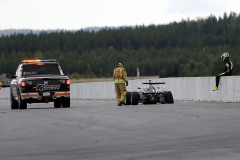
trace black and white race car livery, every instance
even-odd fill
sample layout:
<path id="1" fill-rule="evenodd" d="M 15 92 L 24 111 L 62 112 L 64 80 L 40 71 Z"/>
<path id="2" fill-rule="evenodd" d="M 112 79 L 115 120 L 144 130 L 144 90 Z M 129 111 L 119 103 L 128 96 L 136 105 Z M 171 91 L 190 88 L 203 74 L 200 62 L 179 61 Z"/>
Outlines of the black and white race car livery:
<path id="1" fill-rule="evenodd" d="M 173 96 L 171 91 L 165 91 L 165 82 L 152 82 L 150 79 L 149 82 L 145 83 L 142 83 L 142 86 L 138 88 L 141 91 L 133 92 L 127 92 L 126 99 L 126 103 L 129 105 L 138 105 L 139 102 L 141 102 L 144 104 L 151 104 L 162 103 L 160 104 L 167 103 L 174 103 L 174 101 Z M 163 90 L 160 90 L 160 87 L 156 86 L 157 85 L 164 85 Z"/>

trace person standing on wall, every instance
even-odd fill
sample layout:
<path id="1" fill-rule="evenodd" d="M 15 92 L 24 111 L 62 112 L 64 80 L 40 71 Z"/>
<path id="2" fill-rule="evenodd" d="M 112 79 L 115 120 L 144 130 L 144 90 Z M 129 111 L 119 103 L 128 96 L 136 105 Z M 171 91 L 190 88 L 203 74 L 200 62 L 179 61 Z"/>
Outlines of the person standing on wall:
<path id="1" fill-rule="evenodd" d="M 222 54 L 221 58 L 222 60 L 225 64 L 225 68 L 223 73 L 220 73 L 220 74 L 216 76 L 216 85 L 213 89 L 213 91 L 219 90 L 218 89 L 220 78 L 222 76 L 232 76 L 233 64 L 230 59 L 230 57 L 229 53 L 226 52 Z"/>
<path id="2" fill-rule="evenodd" d="M 120 62 L 119 62 L 117 66 L 114 70 L 113 75 L 113 79 L 115 83 L 115 89 L 117 97 L 117 102 L 118 106 L 122 106 L 122 104 L 126 105 L 125 101 L 126 97 L 126 86 L 128 86 L 128 82 L 127 73 L 124 67 L 124 64 Z"/>

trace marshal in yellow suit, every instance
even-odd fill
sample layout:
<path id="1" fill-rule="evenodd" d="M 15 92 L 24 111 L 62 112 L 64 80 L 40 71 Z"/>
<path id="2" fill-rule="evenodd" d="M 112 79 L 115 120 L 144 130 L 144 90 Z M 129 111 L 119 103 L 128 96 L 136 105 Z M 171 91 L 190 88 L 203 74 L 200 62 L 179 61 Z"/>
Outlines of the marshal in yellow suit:
<path id="1" fill-rule="evenodd" d="M 113 75 L 113 79 L 115 83 L 115 89 L 117 97 L 117 102 L 118 106 L 122 106 L 122 104 L 125 104 L 126 94 L 127 90 L 126 92 L 126 87 L 128 84 L 127 72 L 126 71 L 124 67 L 123 63 L 118 63 L 117 68 L 114 69 Z M 126 82 L 126 86 L 125 84 Z"/>

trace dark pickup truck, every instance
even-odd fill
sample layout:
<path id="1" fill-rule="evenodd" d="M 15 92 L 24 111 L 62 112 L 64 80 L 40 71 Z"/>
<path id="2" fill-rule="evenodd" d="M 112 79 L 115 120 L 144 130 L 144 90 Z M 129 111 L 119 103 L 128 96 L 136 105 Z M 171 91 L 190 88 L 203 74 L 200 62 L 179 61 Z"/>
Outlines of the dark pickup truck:
<path id="1" fill-rule="evenodd" d="M 23 60 L 21 65 L 19 65 L 15 75 L 11 76 L 12 80 L 10 84 L 10 93 L 11 109 L 27 109 L 27 103 L 43 103 L 54 102 L 54 108 L 70 108 L 70 80 L 68 76 L 64 74 L 59 64 L 54 60 Z"/>

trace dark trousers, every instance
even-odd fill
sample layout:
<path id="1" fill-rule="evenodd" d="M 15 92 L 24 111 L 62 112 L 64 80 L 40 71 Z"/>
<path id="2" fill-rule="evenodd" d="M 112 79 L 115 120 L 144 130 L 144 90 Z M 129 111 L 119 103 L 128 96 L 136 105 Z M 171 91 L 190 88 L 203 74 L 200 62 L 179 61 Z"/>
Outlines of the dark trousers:
<path id="1" fill-rule="evenodd" d="M 219 85 L 220 77 L 223 76 L 230 76 L 232 75 L 228 72 L 224 72 L 226 73 L 222 73 L 216 76 L 216 87 L 220 86 Z"/>

